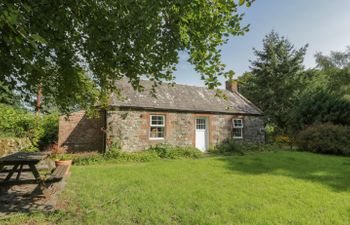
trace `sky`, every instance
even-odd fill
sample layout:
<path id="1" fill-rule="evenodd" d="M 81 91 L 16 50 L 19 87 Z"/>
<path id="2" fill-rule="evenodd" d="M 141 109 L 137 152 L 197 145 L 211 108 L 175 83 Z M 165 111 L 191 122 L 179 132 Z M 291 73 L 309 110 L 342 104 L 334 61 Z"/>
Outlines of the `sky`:
<path id="1" fill-rule="evenodd" d="M 256 0 L 249 8 L 243 7 L 239 10 L 245 14 L 242 25 L 250 24 L 250 31 L 243 36 L 237 37 L 231 37 L 228 43 L 222 47 L 222 61 L 227 65 L 226 69 L 235 71 L 236 77 L 249 70 L 250 62 L 248 61 L 254 59 L 252 48 L 261 49 L 264 36 L 273 30 L 283 36 L 287 37 L 292 44 L 298 49 L 308 43 L 309 45 L 304 62 L 305 68 L 311 68 L 315 66 L 314 56 L 316 52 L 321 52 L 328 55 L 331 51 L 344 51 L 346 46 L 350 46 L 350 0 Z M 188 57 L 185 53 L 180 53 L 180 62 L 175 73 L 177 83 L 204 86 L 204 82 L 200 80 L 200 76 L 193 70 L 193 66 L 186 61 Z M 223 82 L 224 78 L 219 80 Z"/>

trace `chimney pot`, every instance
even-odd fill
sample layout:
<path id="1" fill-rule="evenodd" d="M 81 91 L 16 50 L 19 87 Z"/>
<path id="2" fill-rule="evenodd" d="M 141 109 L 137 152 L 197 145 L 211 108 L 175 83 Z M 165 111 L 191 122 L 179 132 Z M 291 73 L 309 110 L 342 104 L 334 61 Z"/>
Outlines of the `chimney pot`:
<path id="1" fill-rule="evenodd" d="M 226 90 L 233 92 L 238 92 L 238 81 L 236 80 L 227 80 L 225 84 L 226 84 Z"/>

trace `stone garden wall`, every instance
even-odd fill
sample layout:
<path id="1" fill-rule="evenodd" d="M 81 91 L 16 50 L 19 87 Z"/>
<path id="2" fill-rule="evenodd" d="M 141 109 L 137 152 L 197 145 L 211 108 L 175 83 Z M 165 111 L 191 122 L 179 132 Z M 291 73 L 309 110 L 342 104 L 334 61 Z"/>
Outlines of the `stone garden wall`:
<path id="1" fill-rule="evenodd" d="M 29 148 L 32 146 L 30 140 L 27 138 L 1 138 L 0 141 L 0 157 L 6 155 L 19 151 L 23 149 Z"/>

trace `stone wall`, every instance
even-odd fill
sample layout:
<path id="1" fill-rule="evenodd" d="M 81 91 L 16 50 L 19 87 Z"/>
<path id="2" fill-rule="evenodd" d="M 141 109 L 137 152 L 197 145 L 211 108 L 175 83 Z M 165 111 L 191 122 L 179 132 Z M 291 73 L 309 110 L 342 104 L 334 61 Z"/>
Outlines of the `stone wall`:
<path id="1" fill-rule="evenodd" d="M 195 146 L 195 118 L 200 116 L 208 118 L 209 134 L 209 144 L 211 148 L 225 140 L 229 139 L 232 135 L 232 118 L 241 118 L 244 120 L 243 141 L 254 142 L 264 142 L 264 134 L 260 131 L 265 125 L 260 117 L 236 115 L 210 114 L 204 114 L 180 112 L 162 112 L 158 111 L 154 112 L 138 110 L 127 110 L 117 109 L 108 111 L 106 116 L 107 126 L 106 130 L 107 146 L 109 146 L 113 143 L 117 143 L 121 145 L 123 150 L 128 151 L 138 151 L 143 150 L 153 145 L 160 143 L 168 143 L 172 145 L 183 146 Z M 150 116 L 156 114 L 164 115 L 166 123 L 165 128 L 165 136 L 164 140 L 149 140 L 150 120 L 149 122 Z"/>
<path id="2" fill-rule="evenodd" d="M 29 139 L 27 138 L 1 138 L 0 141 L 0 157 L 6 155 L 22 150 L 28 148 L 32 147 L 32 145 Z"/>
<path id="3" fill-rule="evenodd" d="M 158 112 L 136 111 L 120 110 L 122 111 L 107 111 L 107 145 L 111 145 L 113 143 L 117 143 L 121 144 L 123 149 L 127 151 L 138 151 L 143 150 L 152 145 L 165 142 L 173 145 L 184 146 L 192 145 L 194 136 L 194 132 L 193 128 L 194 124 L 191 114 L 181 113 Z M 165 134 L 166 138 L 163 140 L 149 140 L 149 125 L 150 123 L 149 118 L 151 114 L 160 114 L 165 115 Z"/>
<path id="4" fill-rule="evenodd" d="M 105 118 L 104 113 L 102 110 L 98 118 L 89 118 L 84 110 L 72 113 L 67 119 L 66 116 L 61 116 L 59 120 L 59 126 L 58 145 L 65 148 L 70 152 L 102 151 L 104 151 L 105 141 L 104 129 L 105 127 Z"/>
<path id="5" fill-rule="evenodd" d="M 233 119 L 242 119 L 244 124 L 243 133 L 243 139 L 236 139 L 237 142 L 263 143 L 265 142 L 265 135 L 262 129 L 264 128 L 264 122 L 262 117 L 253 116 L 237 115 L 216 114 L 210 117 L 211 123 L 210 129 L 212 133 L 210 140 L 211 146 L 214 146 L 232 137 L 232 131 L 233 127 L 232 122 Z"/>
<path id="6" fill-rule="evenodd" d="M 251 116 L 248 116 L 244 117 L 244 126 L 245 126 L 243 134 L 244 140 L 246 141 L 258 143 L 265 143 L 265 133 L 263 130 L 264 126 L 264 122 L 262 118 L 260 117 Z"/>

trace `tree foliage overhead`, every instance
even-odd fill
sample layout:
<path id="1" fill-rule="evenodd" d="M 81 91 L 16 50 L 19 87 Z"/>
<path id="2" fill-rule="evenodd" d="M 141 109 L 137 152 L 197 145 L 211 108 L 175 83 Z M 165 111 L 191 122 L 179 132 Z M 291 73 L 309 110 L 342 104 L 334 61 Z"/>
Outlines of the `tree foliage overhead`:
<path id="1" fill-rule="evenodd" d="M 94 104 L 97 100 L 106 102 L 106 97 L 109 91 L 114 88 L 114 81 L 125 77 L 129 78 L 135 89 L 141 89 L 139 82 L 140 78 L 145 76 L 157 83 L 164 80 L 169 81 L 174 80 L 173 72 L 179 60 L 178 51 L 186 51 L 189 55 L 189 61 L 201 75 L 206 84 L 210 88 L 214 88 L 220 85 L 217 76 L 231 77 L 233 71 L 225 71 L 225 65 L 221 63 L 221 57 L 219 46 L 227 42 L 229 36 L 242 35 L 248 30 L 247 26 L 240 26 L 243 15 L 237 12 L 239 6 L 245 4 L 249 6 L 253 0 L 230 1 L 226 0 L 185 0 L 165 1 L 143 0 L 107 0 L 101 1 L 87 0 L 55 1 L 43 0 L 33 1 L 5 0 L 0 3 L 0 79 L 14 90 L 23 90 L 28 99 L 37 90 L 39 83 L 46 99 L 54 102 L 62 109 L 66 110 L 72 105 L 85 103 Z"/>
<path id="2" fill-rule="evenodd" d="M 288 115 L 290 111 L 294 106 L 302 89 L 301 80 L 304 67 L 303 66 L 303 62 L 307 47 L 306 45 L 299 49 L 297 49 L 284 37 L 279 36 L 276 32 L 273 31 L 264 37 L 262 50 L 253 49 L 256 59 L 251 62 L 251 71 L 239 79 L 240 83 L 240 91 L 249 99 L 264 111 L 264 113 L 269 120 L 271 122 L 284 131 L 288 125 Z"/>

